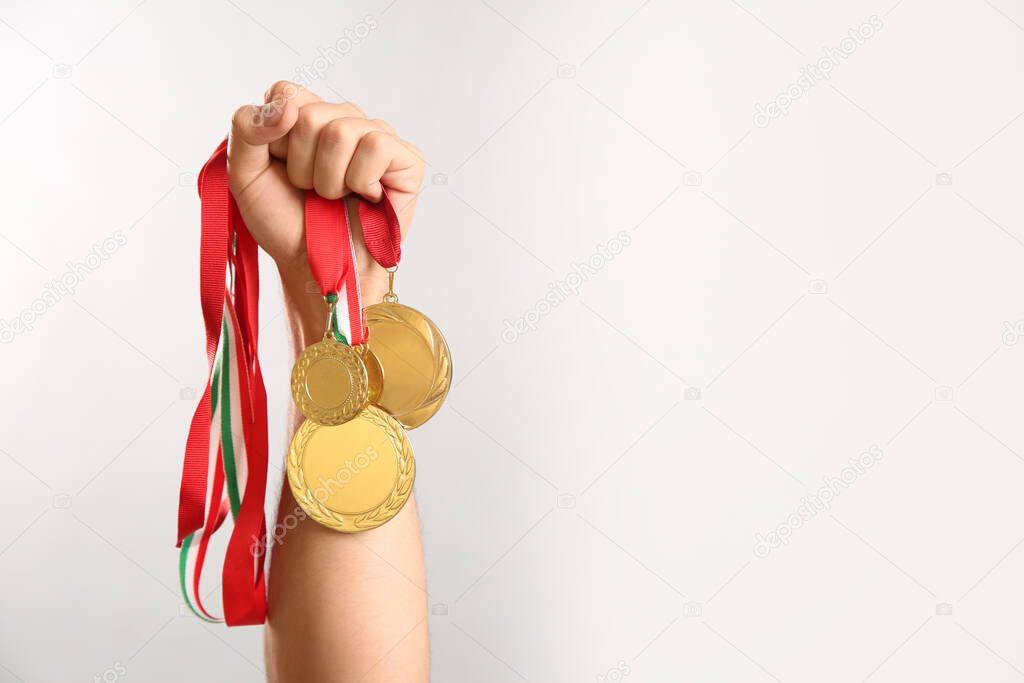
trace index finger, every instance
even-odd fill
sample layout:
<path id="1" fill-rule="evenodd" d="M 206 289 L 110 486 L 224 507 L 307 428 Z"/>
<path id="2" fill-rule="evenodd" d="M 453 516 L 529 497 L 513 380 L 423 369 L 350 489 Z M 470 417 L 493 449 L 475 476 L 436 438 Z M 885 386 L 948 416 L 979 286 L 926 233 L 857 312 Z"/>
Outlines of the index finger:
<path id="1" fill-rule="evenodd" d="M 301 85 L 290 81 L 282 80 L 273 84 L 265 93 L 265 102 L 269 103 L 275 100 L 294 100 L 299 108 L 308 104 L 323 101 L 320 97 L 308 89 Z"/>

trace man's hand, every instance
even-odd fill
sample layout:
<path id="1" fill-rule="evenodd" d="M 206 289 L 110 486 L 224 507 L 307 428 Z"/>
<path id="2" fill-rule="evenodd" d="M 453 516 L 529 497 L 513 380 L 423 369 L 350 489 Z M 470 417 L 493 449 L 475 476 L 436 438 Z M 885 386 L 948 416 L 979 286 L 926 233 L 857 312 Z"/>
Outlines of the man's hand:
<path id="1" fill-rule="evenodd" d="M 304 236 L 304 190 L 314 189 L 324 198 L 335 199 L 355 193 L 374 203 L 382 198 L 382 187 L 387 189 L 400 221 L 404 235 L 410 225 L 424 171 L 424 159 L 417 148 L 399 138 L 392 126 L 378 119 L 367 119 L 363 111 L 353 103 L 328 103 L 295 83 L 280 81 L 266 92 L 264 105 L 244 105 L 234 113 L 228 149 L 228 170 L 230 187 L 249 230 L 258 243 L 277 263 L 286 286 L 310 279 Z M 360 234 L 356 234 L 357 258 L 365 294 L 372 295 L 383 280 L 383 270 L 368 256 Z"/>

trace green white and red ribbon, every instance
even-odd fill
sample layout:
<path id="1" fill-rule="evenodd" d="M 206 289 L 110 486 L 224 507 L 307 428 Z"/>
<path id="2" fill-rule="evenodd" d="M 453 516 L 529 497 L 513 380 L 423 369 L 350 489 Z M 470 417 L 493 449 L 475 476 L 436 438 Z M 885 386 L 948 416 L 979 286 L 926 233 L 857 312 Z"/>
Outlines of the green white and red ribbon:
<path id="1" fill-rule="evenodd" d="M 230 514 L 233 521 L 238 515 L 241 504 L 241 493 L 247 484 L 248 464 L 245 442 L 241 395 L 242 386 L 239 362 L 245 355 L 240 343 L 239 325 L 231 295 L 229 291 L 225 295 L 222 334 L 211 384 L 211 406 L 209 478 L 207 485 L 207 525 L 186 537 L 181 545 L 179 556 L 179 580 L 183 596 L 189 609 L 199 618 L 209 622 L 220 623 L 224 619 L 214 615 L 204 604 L 200 582 L 210 539 Z"/>
<path id="2" fill-rule="evenodd" d="M 200 590 L 211 538 L 230 516 L 233 522 L 222 566 L 223 619 L 229 626 L 264 623 L 266 611 L 264 559 L 266 554 L 266 524 L 264 505 L 267 471 L 267 435 L 266 394 L 258 357 L 258 250 L 227 187 L 226 141 L 220 144 L 201 171 L 198 184 L 202 207 L 200 262 L 200 298 L 206 331 L 206 350 L 209 367 L 207 382 L 190 425 L 182 471 L 178 518 L 179 572 L 182 591 L 189 608 L 201 618 L 211 621 L 221 620 L 204 603 Z"/>

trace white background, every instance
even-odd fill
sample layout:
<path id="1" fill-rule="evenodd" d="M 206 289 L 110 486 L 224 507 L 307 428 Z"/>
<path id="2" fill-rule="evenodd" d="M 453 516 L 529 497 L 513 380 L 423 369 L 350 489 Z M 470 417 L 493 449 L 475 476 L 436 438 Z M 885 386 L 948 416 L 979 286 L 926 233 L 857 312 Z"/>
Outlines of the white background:
<path id="1" fill-rule="evenodd" d="M 354 100 L 425 150 L 430 166 L 399 281 L 402 299 L 434 317 L 452 345 L 457 380 L 444 410 L 414 434 L 427 558 L 434 681 L 465 682 L 676 681 L 1016 681 L 1024 679 L 1024 498 L 1024 343 L 1024 211 L 1019 194 L 1024 177 L 1024 5 L 1014 0 L 845 2 L 518 2 L 483 0 L 274 3 L 267 0 L 0 2 L 0 132 L 2 433 L 0 439 L 0 681 L 237 681 L 262 679 L 261 629 L 211 627 L 181 613 L 174 543 L 178 481 L 186 429 L 205 370 L 198 296 L 198 205 L 193 176 L 224 132 L 232 111 L 340 43 L 342 49 L 311 87 L 328 98 Z M 283 459 L 289 361 L 279 290 L 265 262 L 262 358 L 271 396 L 272 442 Z M 755 538 L 785 523 L 807 497 L 874 445 L 883 456 L 765 558 L 755 555 Z M 880 27 L 764 128 L 754 123 L 755 106 L 772 100 L 874 14 Z M 501 334 L 622 230 L 631 242 L 511 344 Z M 102 241 L 121 234 L 126 242 L 89 269 L 77 268 Z M 52 280 L 68 276 L 75 290 L 30 310 Z M 269 507 L 282 477 L 274 465 Z"/>

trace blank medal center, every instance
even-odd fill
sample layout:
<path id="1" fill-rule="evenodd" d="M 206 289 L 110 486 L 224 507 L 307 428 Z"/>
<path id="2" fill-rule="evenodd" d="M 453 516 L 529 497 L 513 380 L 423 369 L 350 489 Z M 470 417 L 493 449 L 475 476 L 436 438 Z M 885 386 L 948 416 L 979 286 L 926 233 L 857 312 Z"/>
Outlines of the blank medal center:
<path id="1" fill-rule="evenodd" d="M 341 363 L 336 360 L 327 358 L 315 362 L 309 369 L 306 376 L 306 388 L 308 396 L 314 403 L 323 408 L 332 408 L 342 405 L 348 398 L 352 390 L 352 382 L 348 369 Z"/>
<path id="2" fill-rule="evenodd" d="M 386 439 L 382 439 L 379 429 L 368 422 L 358 419 L 341 426 L 318 429 L 309 442 L 303 462 L 304 477 L 315 498 L 331 510 L 344 514 L 360 514 L 371 510 L 383 503 L 394 490 L 398 476 L 399 462 Z"/>

